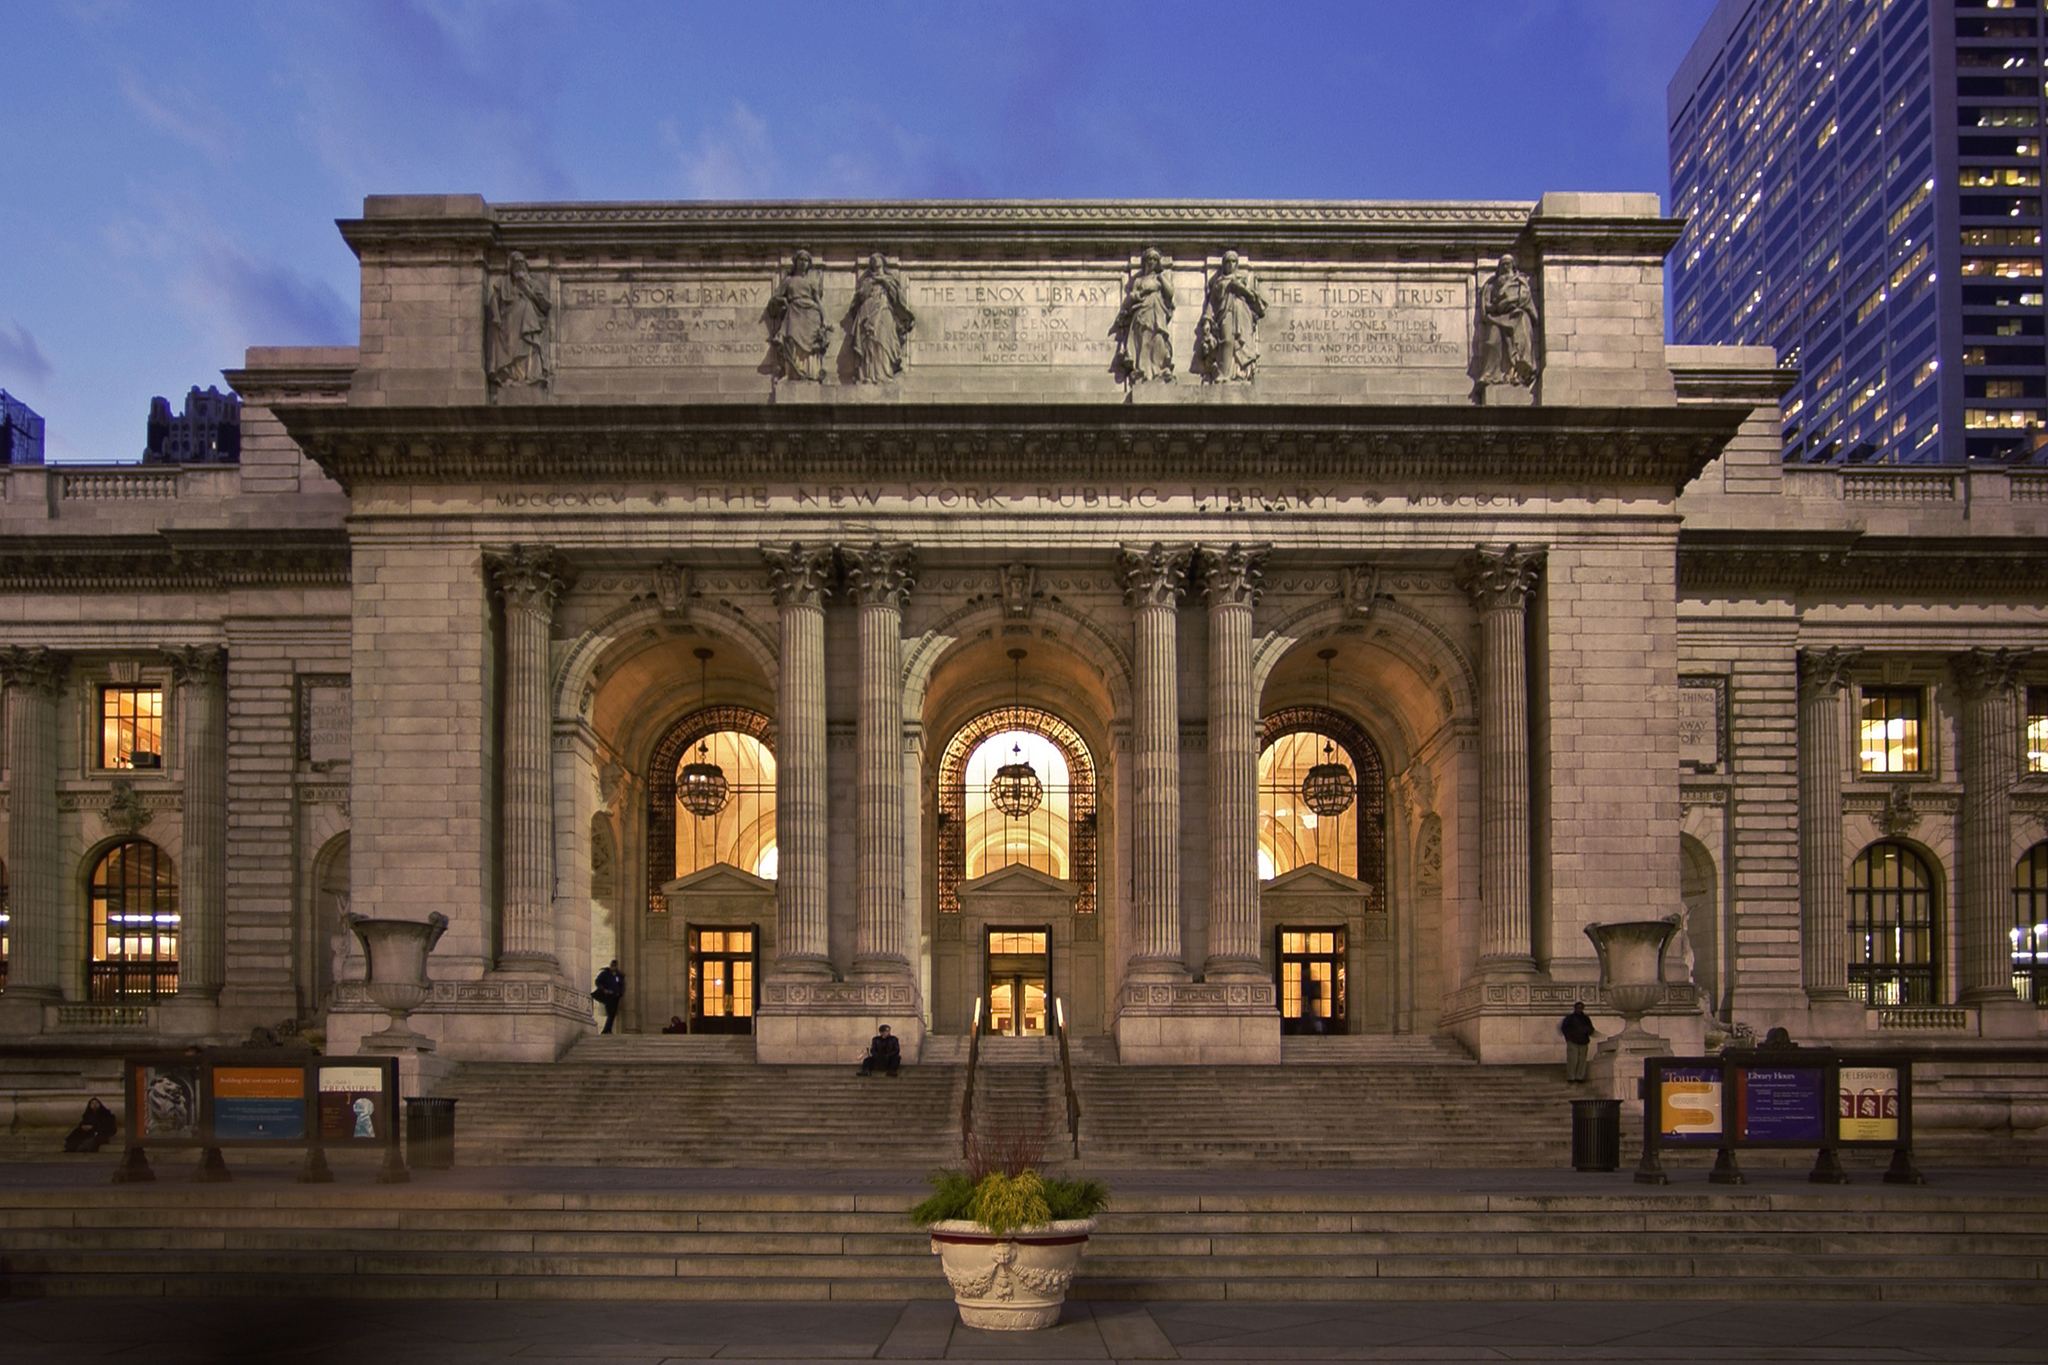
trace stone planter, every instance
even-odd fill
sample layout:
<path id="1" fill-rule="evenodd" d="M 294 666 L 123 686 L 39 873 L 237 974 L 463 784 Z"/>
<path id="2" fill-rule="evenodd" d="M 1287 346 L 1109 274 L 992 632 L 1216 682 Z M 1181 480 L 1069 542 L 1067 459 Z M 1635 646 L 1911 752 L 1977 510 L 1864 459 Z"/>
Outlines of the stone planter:
<path id="1" fill-rule="evenodd" d="M 426 958 L 449 925 L 447 917 L 435 912 L 426 922 L 373 918 L 351 914 L 347 920 L 365 951 L 367 994 L 391 1016 L 386 1028 L 364 1040 L 364 1049 L 376 1051 L 432 1051 L 433 1040 L 406 1027 L 407 1016 L 427 998 L 430 985 L 426 972 Z"/>
<path id="2" fill-rule="evenodd" d="M 1594 945 L 1600 959 L 1603 997 L 1607 1006 L 1624 1016 L 1623 1032 L 1599 1042 L 1592 1059 L 1588 1077 L 1600 1093 L 1623 1102 L 1625 1113 L 1639 1114 L 1641 1102 L 1636 1089 L 1643 1072 L 1643 1058 L 1672 1054 L 1670 1041 L 1641 1027 L 1642 1016 L 1665 1000 L 1667 992 L 1662 979 L 1663 953 L 1682 922 L 1674 914 L 1664 919 L 1587 925 L 1584 931 Z"/>
<path id="3" fill-rule="evenodd" d="M 1018 1229 L 998 1238 L 977 1221 L 945 1220 L 930 1224 L 931 1245 L 952 1287 L 962 1322 L 967 1326 L 995 1330 L 1033 1330 L 1055 1325 L 1083 1247 L 1096 1224 L 1093 1218 L 1057 1221 Z"/>

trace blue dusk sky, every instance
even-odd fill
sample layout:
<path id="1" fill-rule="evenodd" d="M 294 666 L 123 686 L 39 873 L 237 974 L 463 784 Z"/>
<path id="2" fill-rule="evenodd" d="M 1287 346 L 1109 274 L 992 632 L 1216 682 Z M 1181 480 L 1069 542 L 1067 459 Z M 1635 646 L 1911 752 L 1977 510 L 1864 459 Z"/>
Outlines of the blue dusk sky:
<path id="1" fill-rule="evenodd" d="M 1532 199 L 1549 190 L 1669 192 L 1663 94 L 1714 0 L 1284 0 L 1135 4 L 1117 0 L 863 0 L 843 4 L 596 0 L 7 0 L 0 10 L 8 89 L 0 106 L 0 385 L 44 415 L 52 461 L 139 460 L 149 399 L 218 383 L 249 345 L 352 344 L 357 330 L 356 263 L 333 226 L 372 193 L 479 192 L 491 201 L 842 198 Z"/>

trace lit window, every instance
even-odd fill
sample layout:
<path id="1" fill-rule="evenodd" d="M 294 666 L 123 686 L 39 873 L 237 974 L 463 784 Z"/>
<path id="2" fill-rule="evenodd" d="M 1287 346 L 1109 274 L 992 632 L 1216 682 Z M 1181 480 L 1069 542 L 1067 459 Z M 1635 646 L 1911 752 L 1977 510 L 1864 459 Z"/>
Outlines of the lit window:
<path id="1" fill-rule="evenodd" d="M 99 766 L 104 769 L 131 769 L 160 768 L 162 764 L 163 716 L 163 690 L 156 687 L 108 686 L 101 689 L 101 733 Z"/>
<path id="2" fill-rule="evenodd" d="M 2025 731 L 2026 751 L 2026 771 L 2030 773 L 2048 773 L 2048 688 L 2033 687 L 2027 690 L 2027 711 Z"/>
<path id="3" fill-rule="evenodd" d="M 1884 774 L 1912 773 L 1922 771 L 1921 718 L 1921 689 L 1908 687 L 1864 687 L 1861 694 L 1859 768 L 1863 773 Z"/>
<path id="4" fill-rule="evenodd" d="M 164 998 L 176 994 L 178 975 L 178 939 L 180 919 L 176 881 L 169 859 L 149 840 L 135 839 L 114 846 L 96 864 L 90 882 L 90 931 L 89 996 L 94 1003 Z"/>
<path id="5" fill-rule="evenodd" d="M 1321 865 L 1348 876 L 1357 876 L 1358 833 L 1356 801 L 1339 813 L 1319 815 L 1302 800 L 1302 785 L 1312 769 L 1327 762 L 1343 767 L 1356 791 L 1356 768 L 1349 753 L 1328 734 L 1306 729 L 1282 737 L 1266 747 L 1259 758 L 1260 832 L 1260 877 L 1271 878 L 1305 864 Z"/>
<path id="6" fill-rule="evenodd" d="M 1277 931 L 1277 961 L 1282 1033 L 1344 1033 L 1347 1009 L 1346 992 L 1345 934 L 1342 928 L 1282 928 Z"/>
<path id="7" fill-rule="evenodd" d="M 1886 842 L 1868 847 L 1853 863 L 1847 891 L 1849 944 L 1848 985 L 1851 996 L 1870 1005 L 1889 1006 L 1935 1004 L 1933 878 L 1924 860 L 1903 845 Z"/>
<path id="8" fill-rule="evenodd" d="M 756 934 L 753 927 L 712 929 L 692 926 L 689 930 L 688 992 L 692 1032 L 743 1032 L 754 1013 L 756 998 Z"/>
<path id="9" fill-rule="evenodd" d="M 2031 1001 L 2038 1007 L 2048 1008 L 2048 843 L 2037 843 L 2016 864 L 2014 882 L 2014 925 L 2010 932 L 2013 988 L 2022 999 Z"/>
<path id="10" fill-rule="evenodd" d="M 2031 409 L 1966 408 L 1965 413 L 1965 428 L 1972 430 L 2025 430 L 2040 425 L 2040 411 Z"/>
<path id="11" fill-rule="evenodd" d="M 671 796 L 676 876 L 685 876 L 719 864 L 736 867 L 767 880 L 777 875 L 776 806 L 776 765 L 774 755 L 757 736 L 737 730 L 721 728 L 700 735 L 686 743 L 664 787 Z M 710 814 L 699 816 L 675 798 L 685 765 L 715 764 L 727 782 L 724 804 Z"/>
<path id="12" fill-rule="evenodd" d="M 987 736 L 966 760 L 965 875 L 971 880 L 1012 865 L 1022 865 L 1063 880 L 1069 876 L 1072 812 L 1072 794 L 1067 757 L 1046 734 L 1013 728 Z M 991 799 L 991 786 L 1001 768 L 1022 762 L 1030 765 L 1039 784 L 1039 801 L 1022 815 L 1008 815 Z"/>

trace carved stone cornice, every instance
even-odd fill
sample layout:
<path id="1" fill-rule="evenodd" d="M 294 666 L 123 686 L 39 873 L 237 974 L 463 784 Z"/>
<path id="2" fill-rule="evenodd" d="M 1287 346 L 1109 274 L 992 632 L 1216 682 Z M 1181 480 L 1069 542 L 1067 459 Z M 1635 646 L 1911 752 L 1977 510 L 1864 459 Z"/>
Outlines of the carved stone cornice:
<path id="1" fill-rule="evenodd" d="M 173 679 L 179 685 L 216 686 L 224 679 L 226 664 L 226 649 L 216 645 L 197 645 L 193 646 L 161 647 L 160 654 L 170 666 Z"/>
<path id="2" fill-rule="evenodd" d="M 1523 551 L 1511 544 L 1497 552 L 1478 547 L 1461 559 L 1457 567 L 1455 581 L 1481 612 L 1522 609 L 1540 576 L 1545 556 L 1542 550 Z"/>
<path id="3" fill-rule="evenodd" d="M 151 536 L 10 536 L 0 550 L 0 591 L 129 592 L 140 590 L 187 590 L 216 591 L 241 587 L 299 586 L 346 587 L 350 585 L 350 551 L 346 532 L 339 528 L 286 531 L 195 532 L 166 530 Z"/>
<path id="4" fill-rule="evenodd" d="M 1801 532 L 1681 531 L 1678 549 L 1679 590 L 1692 595 L 1732 592 L 1929 594 L 1952 600 L 2037 599 L 2048 595 L 2048 549 L 2035 537 L 1877 537 L 1854 532 Z"/>
<path id="5" fill-rule="evenodd" d="M 836 553 L 832 547 L 807 546 L 794 542 L 787 548 L 761 546 L 761 553 L 768 564 L 772 597 L 777 606 L 818 606 L 827 588 L 830 575 L 836 560 Z"/>
<path id="6" fill-rule="evenodd" d="M 1174 606 L 1185 587 L 1187 572 L 1195 549 L 1191 544 L 1168 546 L 1156 542 L 1141 551 L 1126 546 L 1119 547 L 1118 560 L 1124 584 L 1125 599 L 1131 606 Z"/>
<path id="7" fill-rule="evenodd" d="M 1207 545 L 1199 547 L 1205 590 L 1211 605 L 1255 605 L 1262 591 L 1261 583 L 1264 561 L 1271 547 L 1266 544 L 1247 545 L 1233 543 L 1222 547 Z"/>
<path id="8" fill-rule="evenodd" d="M 43 646 L 0 646 L 0 682 L 11 688 L 31 689 L 53 699 L 57 695 L 70 664 L 70 656 Z"/>
<path id="9" fill-rule="evenodd" d="M 1799 685 L 1802 696 L 1833 695 L 1848 685 L 1848 673 L 1860 658 L 1862 650 L 1850 647 L 1833 646 L 1824 650 L 1802 649 L 1798 653 Z"/>
<path id="10" fill-rule="evenodd" d="M 1562 483 L 1600 487 L 1650 487 L 1674 493 L 1718 455 L 1750 409 L 1718 406 L 1616 409 L 1326 406 L 1278 404 L 1182 407 L 905 402 L 836 406 L 743 404 L 462 407 L 281 406 L 275 410 L 301 448 L 344 488 L 390 483 L 445 484 L 498 481 L 587 485 L 600 480 L 696 480 L 761 484 L 918 480 L 1004 485 L 1071 478 L 1084 469 L 1091 480 L 1155 483 L 1210 479 L 1297 479 L 1471 490 Z"/>
<path id="11" fill-rule="evenodd" d="M 554 603 L 567 588 L 562 558 L 549 546 L 516 545 L 505 551 L 484 551 L 484 563 L 494 589 L 505 601 L 507 606 L 544 615 L 551 615 Z"/>
<path id="12" fill-rule="evenodd" d="M 2032 650 L 2007 648 L 1987 649 L 1978 647 L 1949 656 L 1948 663 L 1959 694 L 1965 699 L 1975 699 L 1999 693 L 2009 693 L 2021 682 L 2024 670 L 2034 654 Z"/>
<path id="13" fill-rule="evenodd" d="M 902 543 L 876 543 L 863 547 L 843 547 L 841 553 L 845 568 L 847 588 L 856 602 L 862 605 L 892 605 L 900 611 L 915 580 L 914 571 L 915 558 L 910 546 Z"/>

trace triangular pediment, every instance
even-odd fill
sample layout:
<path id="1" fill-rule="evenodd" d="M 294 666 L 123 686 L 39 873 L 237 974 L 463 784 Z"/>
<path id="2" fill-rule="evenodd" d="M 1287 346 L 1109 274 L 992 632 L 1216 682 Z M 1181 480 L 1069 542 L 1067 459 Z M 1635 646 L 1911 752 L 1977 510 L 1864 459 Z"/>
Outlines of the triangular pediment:
<path id="1" fill-rule="evenodd" d="M 663 884 L 661 890 L 664 895 L 689 894 L 775 894 L 775 882 L 757 877 L 729 864 L 718 863 Z"/>
<path id="2" fill-rule="evenodd" d="M 1265 885 L 1264 895 L 1334 895 L 1362 898 L 1370 889 L 1368 884 L 1317 864 L 1305 864 L 1278 876 Z"/>
<path id="3" fill-rule="evenodd" d="M 962 895 L 980 896 L 999 895 L 1056 896 L 1070 898 L 1074 893 L 1071 883 L 1020 864 L 1012 864 L 980 878 L 964 882 L 960 889 Z"/>

